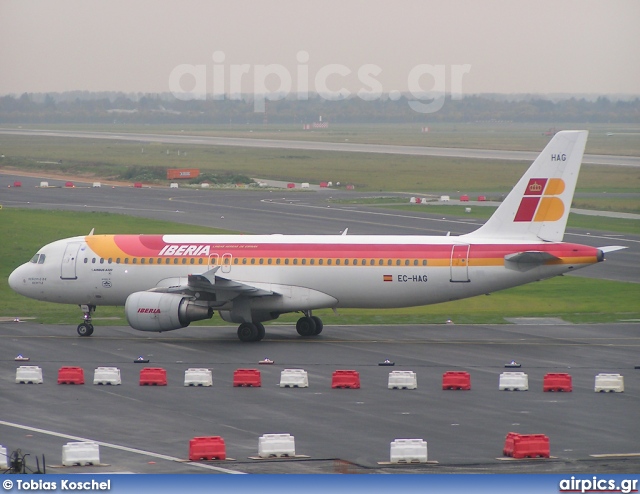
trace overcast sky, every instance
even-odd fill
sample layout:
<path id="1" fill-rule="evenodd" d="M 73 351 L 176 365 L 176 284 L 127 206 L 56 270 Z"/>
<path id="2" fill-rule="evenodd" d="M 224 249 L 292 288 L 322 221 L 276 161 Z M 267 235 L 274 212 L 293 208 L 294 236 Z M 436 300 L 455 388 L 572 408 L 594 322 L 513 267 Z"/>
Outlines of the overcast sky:
<path id="1" fill-rule="evenodd" d="M 286 90 L 289 76 L 292 90 L 316 90 L 323 81 L 330 91 L 408 91 L 412 76 L 423 91 L 444 83 L 447 91 L 461 90 L 463 94 L 488 93 L 545 93 L 640 94 L 640 2 L 636 0 L 607 1 L 593 0 L 482 0 L 466 1 L 394 0 L 269 0 L 179 0 L 0 0 L 0 94 L 31 92 L 59 92 L 71 90 L 143 92 L 167 92 L 176 86 L 185 91 L 204 89 L 207 94 L 236 88 L 230 78 L 233 71 L 242 72 L 242 91 L 258 89 L 263 78 L 268 90 Z"/>

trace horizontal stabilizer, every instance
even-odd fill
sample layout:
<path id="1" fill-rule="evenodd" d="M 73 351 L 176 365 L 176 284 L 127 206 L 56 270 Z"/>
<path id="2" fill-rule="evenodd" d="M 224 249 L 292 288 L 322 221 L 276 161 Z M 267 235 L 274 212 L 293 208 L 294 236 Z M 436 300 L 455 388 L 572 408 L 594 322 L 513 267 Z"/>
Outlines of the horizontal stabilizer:
<path id="1" fill-rule="evenodd" d="M 613 252 L 621 250 L 628 248 L 629 247 L 623 246 L 606 246 L 604 247 L 599 247 L 598 249 L 604 253 Z"/>
<path id="2" fill-rule="evenodd" d="M 543 264 L 547 261 L 551 260 L 555 260 L 559 259 L 559 258 L 547 252 L 537 251 L 527 251 L 523 252 L 512 254 L 505 256 L 505 261 L 513 262 L 523 264 L 534 264 L 538 265 Z"/>

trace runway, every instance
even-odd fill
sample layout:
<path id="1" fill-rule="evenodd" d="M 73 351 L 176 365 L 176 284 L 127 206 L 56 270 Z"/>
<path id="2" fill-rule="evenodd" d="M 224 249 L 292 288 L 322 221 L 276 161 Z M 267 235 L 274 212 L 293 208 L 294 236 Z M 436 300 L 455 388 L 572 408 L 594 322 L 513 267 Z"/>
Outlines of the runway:
<path id="1" fill-rule="evenodd" d="M 51 188 L 36 187 L 46 178 L 0 175 L 0 203 L 6 207 L 112 212 L 140 217 L 214 227 L 243 233 L 260 234 L 280 233 L 285 234 L 338 234 L 348 228 L 348 234 L 394 234 L 417 235 L 459 235 L 472 231 L 482 224 L 481 220 L 439 215 L 437 208 L 429 209 L 434 213 L 424 214 L 424 206 L 416 206 L 416 213 L 359 205 L 332 204 L 328 199 L 375 196 L 377 194 L 326 189 L 304 192 L 223 189 L 163 188 L 158 187 L 137 189 L 127 186 L 92 188 L 90 183 L 76 183 L 77 188 L 64 188 L 65 180 L 47 178 Z M 610 254 L 605 262 L 578 271 L 575 275 L 622 281 L 640 282 L 640 235 L 614 234 L 569 228 L 564 240 L 593 246 L 624 245 L 627 249 Z M 22 182 L 22 188 L 8 188 L 16 179 Z M 118 233 L 100 231 L 100 225 L 96 225 L 96 233 Z M 81 235 L 89 232 L 76 232 Z"/>
<path id="2" fill-rule="evenodd" d="M 385 145 L 302 141 L 247 138 L 241 138 L 163 134 L 123 133 L 95 132 L 12 129 L 0 127 L 0 134 L 10 135 L 98 139 L 131 141 L 147 143 L 155 143 L 216 146 L 231 146 L 257 148 L 331 151 L 384 154 L 394 154 L 420 156 L 429 156 L 518 161 L 532 162 L 540 152 L 513 151 L 415 146 Z M 584 154 L 583 164 L 640 167 L 640 157 Z"/>
<path id="3" fill-rule="evenodd" d="M 292 326 L 268 325 L 265 341 L 257 345 L 238 344 L 234 328 L 193 327 L 150 337 L 129 328 L 99 326 L 92 338 L 78 338 L 71 327 L 8 322 L 0 324 L 0 405 L 3 412 L 0 430 L 3 445 L 35 456 L 45 454 L 49 473 L 330 473 L 573 472 L 637 473 L 640 462 L 638 443 L 637 411 L 640 403 L 639 337 L 636 324 L 588 325 L 517 325 L 331 326 L 317 338 L 301 339 Z M 546 434 L 550 439 L 551 460 L 505 460 L 502 455 L 505 434 L 509 431 Z M 421 438 L 428 442 L 429 464 L 394 466 L 379 464 L 389 461 L 389 443 L 399 438 Z M 297 460 L 256 460 L 259 436 L 268 433 L 289 433 L 295 438 Z M 99 441 L 101 466 L 60 467 L 62 445 L 79 439 Z M 230 461 L 187 463 L 189 439 L 199 436 L 222 436 Z M 498 391 L 499 376 L 512 358 L 520 363 L 529 380 L 529 391 Z M 166 387 L 139 386 L 141 364 L 133 362 L 140 355 L 150 359 L 149 366 L 165 368 L 169 379 Z M 598 373 L 618 373 L 624 376 L 625 393 L 593 393 L 594 379 Z M 571 374 L 574 391 L 566 393 L 542 393 L 543 376 L 550 372 Z M 472 387 L 470 391 L 445 391 L 440 388 L 444 371 L 469 371 Z M 309 377 L 309 388 L 279 388 L 280 372 L 286 368 L 306 369 Z M 414 390 L 387 389 L 388 374 L 395 369 L 416 372 L 418 387 Z M 123 381 L 120 386 L 93 386 L 93 370 L 99 366 L 120 367 Z M 239 368 L 254 368 L 261 372 L 262 388 L 233 388 L 233 371 Z M 359 372 L 361 389 L 331 389 L 332 372 L 341 369 Z M 184 371 L 189 368 L 211 368 L 213 387 L 184 387 Z M 57 372 L 62 365 L 83 367 L 86 385 L 57 385 Z M 43 370 L 44 384 L 15 384 L 17 365 L 37 365 Z M 18 353 L 31 358 L 28 363 L 13 362 Z M 377 365 L 385 358 L 396 363 L 392 368 Z M 276 362 L 272 365 L 257 365 L 265 356 Z"/>

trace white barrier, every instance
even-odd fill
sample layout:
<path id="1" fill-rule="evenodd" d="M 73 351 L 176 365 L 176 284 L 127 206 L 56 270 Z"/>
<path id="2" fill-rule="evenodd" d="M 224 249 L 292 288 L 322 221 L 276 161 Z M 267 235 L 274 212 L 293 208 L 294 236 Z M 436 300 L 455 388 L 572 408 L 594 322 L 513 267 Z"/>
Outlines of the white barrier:
<path id="1" fill-rule="evenodd" d="M 27 384 L 43 384 L 43 376 L 42 369 L 37 366 L 19 366 L 16 371 L 16 383 Z"/>
<path id="2" fill-rule="evenodd" d="M 441 195 L 439 201 L 442 202 L 449 202 L 450 200 L 450 196 L 446 195 Z"/>
<path id="3" fill-rule="evenodd" d="M 295 438 L 289 434 L 265 434 L 259 438 L 259 451 L 258 453 L 261 458 L 289 456 L 295 456 Z"/>
<path id="4" fill-rule="evenodd" d="M 306 189 L 310 188 L 310 184 L 305 182 L 304 182 L 302 183 L 301 184 L 301 188 Z"/>
<path id="5" fill-rule="evenodd" d="M 40 187 L 42 188 L 46 188 L 49 187 L 49 183 L 46 181 L 41 181 L 40 183 Z"/>
<path id="6" fill-rule="evenodd" d="M 413 462 L 426 463 L 428 457 L 427 446 L 427 442 L 422 439 L 396 439 L 390 443 L 390 463 L 399 463 L 404 462 L 409 463 Z"/>
<path id="7" fill-rule="evenodd" d="M 618 374 L 613 374 L 601 373 L 595 376 L 595 381 L 594 392 L 624 392 L 624 379 L 622 375 Z"/>
<path id="8" fill-rule="evenodd" d="M 170 184 L 170 188 L 177 188 L 175 189 L 179 188 L 179 184 L 174 182 Z"/>
<path id="9" fill-rule="evenodd" d="M 62 446 L 62 464 L 65 466 L 97 464 L 100 464 L 99 445 L 93 442 L 70 442 Z"/>
<path id="10" fill-rule="evenodd" d="M 97 367 L 94 372 L 94 376 L 93 385 L 121 385 L 121 376 L 120 369 L 115 367 Z"/>
<path id="11" fill-rule="evenodd" d="M 101 182 L 93 182 L 92 187 L 95 188 L 101 188 Z"/>
<path id="12" fill-rule="evenodd" d="M 9 468 L 8 463 L 7 448 L 0 445 L 0 470 L 5 470 Z"/>
<path id="13" fill-rule="evenodd" d="M 285 369 L 281 372 L 281 376 L 279 386 L 282 387 L 309 387 L 308 378 L 308 374 L 306 370 L 300 369 Z"/>
<path id="14" fill-rule="evenodd" d="M 388 389 L 417 389 L 417 380 L 416 373 L 412 371 L 393 371 L 389 373 L 388 384 Z"/>
<path id="15" fill-rule="evenodd" d="M 521 372 L 504 372 L 500 374 L 499 385 L 499 390 L 528 391 L 528 374 Z"/>
<path id="16" fill-rule="evenodd" d="M 190 368 L 185 371 L 185 375 L 184 386 L 212 386 L 212 370 L 205 368 Z"/>
<path id="17" fill-rule="evenodd" d="M 409 202 L 412 204 L 415 204 L 416 202 L 416 197 L 411 197 Z"/>

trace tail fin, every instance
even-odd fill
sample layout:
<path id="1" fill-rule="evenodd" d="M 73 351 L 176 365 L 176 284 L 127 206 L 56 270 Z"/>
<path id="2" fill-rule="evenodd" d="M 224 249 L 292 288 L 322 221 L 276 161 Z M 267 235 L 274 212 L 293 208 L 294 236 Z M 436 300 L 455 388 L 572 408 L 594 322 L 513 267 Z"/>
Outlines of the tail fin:
<path id="1" fill-rule="evenodd" d="M 557 242 L 562 241 L 587 139 L 588 131 L 561 131 L 554 136 L 492 216 L 481 228 L 465 236 L 495 238 L 506 238 L 523 240 L 532 239 Z"/>

